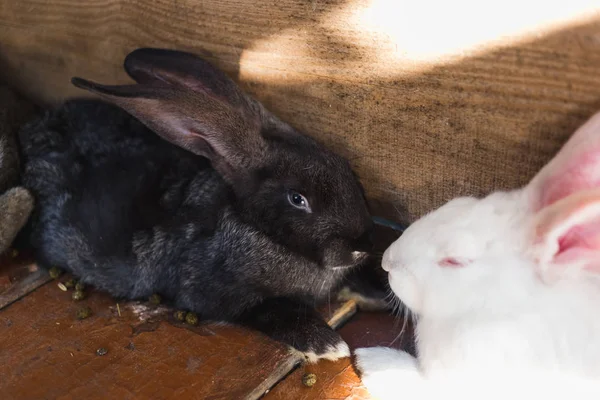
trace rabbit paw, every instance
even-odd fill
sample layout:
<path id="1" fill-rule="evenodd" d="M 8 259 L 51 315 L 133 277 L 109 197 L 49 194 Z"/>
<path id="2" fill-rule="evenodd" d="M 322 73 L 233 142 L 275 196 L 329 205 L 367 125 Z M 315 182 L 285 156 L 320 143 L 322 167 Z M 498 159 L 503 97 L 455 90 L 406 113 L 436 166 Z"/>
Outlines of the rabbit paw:
<path id="1" fill-rule="evenodd" d="M 303 345 L 296 343 L 292 351 L 295 352 L 301 353 L 308 363 L 315 363 L 322 359 L 325 359 L 333 361 L 350 356 L 350 350 L 348 345 L 343 340 L 339 334 L 330 329 L 323 329 L 318 332 L 314 332 L 305 342 Z"/>
<path id="2" fill-rule="evenodd" d="M 357 366 L 361 373 L 366 374 L 374 372 L 390 370 L 403 370 L 417 372 L 417 363 L 415 358 L 406 352 L 386 347 L 372 347 L 370 348 L 359 348 L 355 350 L 356 360 Z"/>
<path id="3" fill-rule="evenodd" d="M 350 356 L 350 351 L 348 346 L 337 332 L 332 329 L 315 309 L 304 304 L 288 298 L 268 298 L 256 306 L 246 311 L 237 321 L 243 325 L 260 331 L 275 340 L 284 343 L 291 348 L 291 352 L 299 354 L 311 364 L 321 359 L 334 360 Z"/>
<path id="4" fill-rule="evenodd" d="M 396 399 L 403 393 L 407 393 L 406 391 L 409 386 L 418 385 L 422 382 L 422 378 L 418 369 L 416 359 L 406 352 L 384 347 L 373 347 L 371 348 L 360 348 L 355 350 L 356 360 L 356 366 L 361 376 L 361 380 L 371 394 L 382 399 Z"/>

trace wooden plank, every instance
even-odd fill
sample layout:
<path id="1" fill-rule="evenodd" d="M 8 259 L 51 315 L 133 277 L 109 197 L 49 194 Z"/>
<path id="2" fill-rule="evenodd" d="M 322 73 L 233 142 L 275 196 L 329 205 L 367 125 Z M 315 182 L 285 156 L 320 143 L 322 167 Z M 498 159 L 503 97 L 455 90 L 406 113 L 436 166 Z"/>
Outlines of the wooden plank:
<path id="1" fill-rule="evenodd" d="M 0 311 L 0 377 L 0 389 L 3 399 L 75 398 L 98 399 L 103 398 L 140 399 L 145 398 L 256 399 L 292 370 L 300 360 L 289 353 L 288 348 L 258 333 L 230 325 L 207 323 L 194 327 L 175 321 L 172 310 L 162 306 L 156 307 L 144 302 L 121 302 L 117 308 L 117 300 L 89 288 L 87 299 L 75 303 L 71 298 L 72 291 L 64 292 L 57 287 L 58 281 L 52 281 Z M 332 304 L 332 321 L 339 323 L 348 317 L 355 309 L 352 305 L 340 308 Z M 76 318 L 77 311 L 84 306 L 90 307 L 93 315 L 81 321 Z M 96 355 L 96 350 L 103 347 L 109 351 L 104 357 Z M 67 280 L 70 276 L 62 276 L 59 281 Z"/>
<path id="2" fill-rule="evenodd" d="M 480 195 L 498 188 L 512 188 L 523 184 L 555 153 L 570 133 L 599 107 L 600 86 L 600 19 L 596 8 L 587 10 L 586 18 L 568 20 L 573 2 L 557 3 L 554 13 L 565 23 L 534 30 L 532 36 L 508 35 L 501 45 L 461 48 L 450 57 L 423 57 L 421 48 L 446 43 L 455 30 L 440 32 L 427 28 L 432 15 L 414 13 L 414 9 L 374 0 L 206 0 L 157 1 L 127 0 L 23 0 L 3 2 L 0 6 L 0 53 L 6 74 L 25 91 L 49 102 L 84 93 L 69 85 L 69 78 L 76 75 L 109 83 L 128 82 L 121 66 L 126 53 L 139 46 L 158 46 L 194 51 L 206 55 L 280 116 L 351 159 L 372 200 L 391 205 L 390 214 L 407 222 L 454 196 L 466 194 Z M 488 25 L 509 24 L 513 18 L 495 18 L 485 9 L 468 9 L 441 0 L 430 7 L 443 9 L 444 20 L 472 26 L 471 40 Z M 521 25 L 538 20 L 539 10 L 527 7 L 519 15 Z M 397 15 L 403 23 L 393 24 L 390 15 Z M 557 7 L 570 8 L 562 14 Z M 502 12 L 502 3 L 494 5 Z"/>
<path id="3" fill-rule="evenodd" d="M 50 280 L 48 273 L 39 269 L 31 255 L 20 253 L 18 251 L 10 249 L 0 256 L 0 310 L 44 284 Z"/>
<path id="4" fill-rule="evenodd" d="M 0 310 L 18 300 L 51 280 L 51 279 L 47 272 L 42 270 L 36 270 L 18 281 L 0 294 Z"/>
<path id="5" fill-rule="evenodd" d="M 334 362 L 328 361 L 323 361 L 316 365 L 305 365 L 297 369 L 282 382 L 267 393 L 262 399 L 265 400 L 314 400 L 333 399 L 356 400 L 375 400 L 365 388 L 356 372 L 350 359 L 345 359 Z M 305 374 L 315 374 L 317 380 L 313 387 L 308 387 L 303 384 L 302 379 Z"/>
<path id="6" fill-rule="evenodd" d="M 69 300 L 70 292 L 64 293 L 58 289 L 58 283 L 70 279 L 69 275 L 60 276 L 57 280 L 52 280 L 46 271 L 38 270 L 30 254 L 9 252 L 0 257 L 0 334 L 5 333 L 14 338 L 0 345 L 0 354 L 4 348 L 9 354 L 17 345 L 16 341 L 19 337 L 26 338 L 30 335 L 40 334 L 46 337 L 23 346 L 34 346 L 9 359 L 0 358 L 0 362 L 9 363 L 6 370 L 15 371 L 27 364 L 30 357 L 40 359 L 40 363 L 53 362 L 44 351 L 49 346 L 63 351 L 73 345 L 73 337 L 62 338 L 57 332 L 40 331 L 36 326 L 48 318 L 53 319 L 60 324 L 78 324 L 78 336 L 97 335 L 97 331 L 110 331 L 106 344 L 120 346 L 123 339 L 118 332 L 123 332 L 123 324 L 130 327 L 135 334 L 145 331 L 152 332 L 165 323 L 182 329 L 182 324 L 175 322 L 167 310 L 149 308 L 144 304 L 124 302 L 117 310 L 115 300 L 94 291 L 81 305 L 88 305 L 93 308 L 95 323 L 85 325 L 75 320 L 73 315 L 78 305 Z M 264 339 L 243 340 L 239 346 L 233 347 L 223 354 L 223 359 L 211 361 L 222 364 L 208 369 L 207 374 L 218 369 L 234 376 L 244 375 L 244 382 L 232 384 L 247 393 L 230 391 L 241 398 L 256 399 L 262 396 L 302 364 L 302 357 L 297 354 L 286 354 L 278 344 L 264 346 Z M 353 300 L 342 302 L 334 300 L 331 304 L 322 304 L 320 311 L 333 329 L 340 329 L 357 311 L 357 303 Z M 7 391 L 16 398 L 36 397 L 27 389 L 31 382 L 39 378 L 36 372 L 31 375 L 11 375 L 12 385 Z M 259 334 L 238 329 L 235 334 L 223 333 L 224 338 L 216 339 L 216 344 L 208 340 L 204 344 L 206 348 L 199 351 L 190 351 L 189 357 L 204 357 L 205 352 L 223 352 L 221 341 L 232 340 L 246 335 L 263 337 Z M 379 246 L 385 247 L 397 235 L 387 229 L 375 229 L 375 237 Z M 161 340 L 167 340 L 166 335 L 174 335 L 175 340 L 183 335 L 165 326 L 166 333 L 150 340 L 154 346 L 158 346 Z M 79 388 L 65 387 L 62 382 L 52 384 L 60 393 L 84 390 Z M 232 361 L 238 359 L 238 352 L 249 353 L 244 366 Z M 257 368 L 262 372 L 257 375 L 246 375 L 239 368 L 245 367 L 253 370 Z M 272 352 L 272 348 L 276 349 L 275 353 L 251 359 L 254 352 Z M 26 294 L 50 281 L 45 287 L 23 299 Z M 29 323 L 15 326 L 12 316 Z M 67 364 L 66 368 L 71 368 L 69 363 L 77 361 L 67 357 L 63 362 Z M 153 378 L 163 380 L 163 371 L 158 371 Z M 215 388 L 208 388 L 206 396 L 213 396 Z M 134 363 L 142 363 L 146 359 L 140 356 L 140 360 L 129 360 Z M 253 350 L 243 349 L 246 342 Z M 138 383 L 132 390 L 137 392 L 140 388 Z M 111 377 L 120 386 L 119 378 Z M 161 361 L 170 366 L 169 359 Z M 1 392 L 7 388 L 0 383 Z M 110 388 L 118 392 L 121 388 Z M 207 329 L 212 330 L 211 325 L 207 325 Z M 126 364 L 125 369 L 133 367 Z M 205 380 L 210 375 L 203 375 Z M 132 337 L 133 333 L 124 336 Z M 71 397 L 71 393 L 64 396 Z"/>
<path id="7" fill-rule="evenodd" d="M 287 359 L 280 363 L 268 377 L 258 384 L 254 390 L 248 396 L 248 398 L 257 399 L 261 397 L 299 366 L 303 364 L 302 356 L 296 353 L 291 355 Z M 333 312 L 329 315 L 327 320 L 329 325 L 336 330 L 342 326 L 354 316 L 357 311 L 357 305 L 355 301 L 351 300 L 340 304 L 333 304 Z M 327 315 L 331 307 L 323 307 L 322 314 Z"/>
<path id="8" fill-rule="evenodd" d="M 64 293 L 58 290 L 57 283 L 69 280 L 68 274 L 52 281 L 47 272 L 39 270 L 29 254 L 8 252 L 0 257 L 0 283 L 4 283 L 0 288 L 0 310 L 20 299 L 40 285 L 51 281 L 44 290 L 44 294 L 32 293 L 33 300 L 26 298 L 10 307 L 11 311 L 6 313 L 0 312 L 0 319 L 4 318 L 8 327 L 12 329 L 13 320 L 6 316 L 15 313 L 35 324 L 48 317 L 58 319 L 59 322 L 66 317 L 63 312 L 46 314 L 45 308 L 55 309 L 76 307 L 69 299 L 70 292 Z M 127 317 L 126 309 L 133 307 L 131 303 L 121 303 L 119 311 L 115 309 L 116 303 L 105 295 L 92 292 L 92 296 L 84 302 L 103 309 L 101 313 L 94 317 L 104 319 L 104 325 L 97 323 L 81 329 L 80 334 L 84 336 L 97 329 L 117 329 L 115 325 L 128 324 L 138 331 L 148 325 L 153 331 L 160 322 L 174 323 L 167 311 L 153 316 L 150 325 Z M 256 359 L 252 368 L 260 367 L 264 372 L 261 376 L 248 376 L 248 392 L 244 397 L 248 399 L 258 399 L 301 365 L 303 360 L 298 354 L 286 355 L 274 356 L 266 360 Z M 323 304 L 320 311 L 333 329 L 340 329 L 357 311 L 357 303 L 353 300 L 341 302 L 335 300 L 330 304 Z M 397 237 L 397 233 L 384 228 L 375 229 L 375 240 L 381 250 Z M 11 371 L 26 362 L 28 356 L 11 358 Z M 20 387 L 27 387 L 30 380 L 38 377 L 19 377 L 15 386 Z M 54 338 L 56 346 L 60 348 L 69 347 L 69 341 L 62 342 L 59 338 Z M 153 310 L 137 304 L 138 312 L 148 313 Z M 228 361 L 224 361 L 222 366 L 225 370 L 235 368 Z M 14 336 L 26 336 L 30 333 L 17 330 Z M 45 347 L 34 341 L 34 347 L 38 350 Z M 39 308 L 30 305 L 31 301 L 42 304 Z M 259 344 L 257 351 L 270 351 Z M 10 349 L 16 343 L 6 343 L 6 349 Z M 31 357 L 42 357 L 47 355 L 43 352 Z M 141 315 L 141 320 L 147 319 L 148 315 Z M 73 315 L 69 315 L 69 322 L 73 322 Z M 43 301 L 36 300 L 41 296 L 45 297 Z M 121 321 L 120 310 L 125 317 Z M 108 341 L 117 341 L 117 336 Z M 157 373 L 158 380 L 162 373 Z M 110 312 L 105 311 L 108 305 Z M 240 371 L 229 371 L 234 374 Z M 211 348 L 210 342 L 206 345 Z M 231 351 L 240 351 L 238 348 Z M 248 365 L 252 362 L 249 358 Z M 29 325 L 24 328 L 33 327 Z"/>
<path id="9" fill-rule="evenodd" d="M 314 365 L 303 365 L 296 369 L 280 383 L 264 395 L 263 400 L 282 400 L 286 399 L 309 400 L 335 399 L 356 400 L 371 400 L 372 398 L 362 383 L 354 367 L 352 359 L 344 359 L 334 362 L 324 361 Z M 389 346 L 414 352 L 412 340 L 412 328 L 410 324 L 406 324 L 403 331 L 403 320 L 395 318 L 388 314 L 359 312 L 355 317 L 341 328 L 339 332 L 353 350 L 358 347 Z M 303 376 L 310 373 L 315 374 L 317 380 L 314 386 L 310 387 L 305 386 L 302 381 Z"/>

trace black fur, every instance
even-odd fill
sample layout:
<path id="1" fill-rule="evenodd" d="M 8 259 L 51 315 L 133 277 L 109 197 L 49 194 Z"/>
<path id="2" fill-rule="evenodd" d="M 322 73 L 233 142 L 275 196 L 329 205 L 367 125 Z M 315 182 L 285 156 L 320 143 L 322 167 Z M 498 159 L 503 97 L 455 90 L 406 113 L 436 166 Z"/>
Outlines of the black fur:
<path id="1" fill-rule="evenodd" d="M 202 318 L 237 322 L 259 330 L 304 352 L 323 354 L 342 339 L 304 304 L 328 297 L 347 273 L 367 258 L 351 252 L 370 250 L 369 234 L 372 227 L 362 188 L 347 161 L 285 124 L 244 93 L 221 72 L 197 56 L 165 50 L 143 49 L 132 52 L 125 62 L 127 71 L 140 84 L 111 88 L 76 79 L 75 84 L 96 91 L 126 110 L 98 100 L 73 99 L 23 128 L 20 135 L 25 167 L 23 180 L 38 202 L 31 223 L 31 241 L 41 266 L 62 266 L 86 282 L 121 298 L 138 299 L 158 292 L 178 307 L 196 311 Z M 293 206 L 287 197 L 291 190 L 304 194 L 310 205 L 311 213 Z"/>

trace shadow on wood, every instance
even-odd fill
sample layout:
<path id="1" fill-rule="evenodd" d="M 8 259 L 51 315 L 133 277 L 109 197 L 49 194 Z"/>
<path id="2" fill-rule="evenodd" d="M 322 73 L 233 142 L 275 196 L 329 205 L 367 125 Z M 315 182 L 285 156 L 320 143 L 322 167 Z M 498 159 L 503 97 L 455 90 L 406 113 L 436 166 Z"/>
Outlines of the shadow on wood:
<path id="1" fill-rule="evenodd" d="M 557 150 L 573 130 L 600 106 L 600 19 L 593 13 L 585 23 L 575 23 L 538 39 L 518 42 L 450 61 L 431 62 L 420 66 L 408 56 L 392 58 L 394 41 L 355 22 L 372 4 L 364 0 L 324 1 L 193 1 L 171 2 L 119 1 L 61 2 L 26 0 L 4 4 L 0 11 L 0 50 L 8 76 L 26 92 L 50 102 L 74 95 L 87 95 L 68 84 L 74 74 L 110 84 L 129 81 L 121 67 L 124 56 L 135 47 L 156 46 L 193 51 L 205 56 L 226 71 L 282 118 L 352 159 L 372 201 L 398 220 L 410 221 L 455 196 L 467 194 L 482 195 L 494 189 L 518 187 L 527 181 Z"/>

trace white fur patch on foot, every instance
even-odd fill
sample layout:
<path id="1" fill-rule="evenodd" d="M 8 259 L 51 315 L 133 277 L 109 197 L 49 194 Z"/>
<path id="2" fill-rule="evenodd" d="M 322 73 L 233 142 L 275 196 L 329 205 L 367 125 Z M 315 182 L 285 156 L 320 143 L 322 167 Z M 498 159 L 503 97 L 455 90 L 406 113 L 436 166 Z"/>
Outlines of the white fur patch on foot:
<path id="1" fill-rule="evenodd" d="M 565 373 L 565 371 L 532 371 L 527 368 L 507 370 L 504 365 L 499 365 L 498 369 L 479 368 L 463 370 L 450 367 L 434 377 L 422 375 L 416 359 L 406 352 L 384 347 L 355 349 L 356 366 L 364 385 L 371 395 L 380 400 L 400 400 L 404 398 L 414 400 L 458 399 L 469 400 L 492 400 L 548 398 L 565 398 L 581 400 L 595 400 L 600 398 L 600 385 L 597 379 Z"/>
<path id="2" fill-rule="evenodd" d="M 388 371 L 392 370 L 397 371 L 402 370 L 418 372 L 418 366 L 416 359 L 406 352 L 386 347 L 373 347 L 369 348 L 359 348 L 354 351 L 357 357 L 357 367 L 364 373 L 383 371 Z"/>
<path id="3" fill-rule="evenodd" d="M 360 373 L 362 382 L 370 393 L 374 396 L 382 400 L 393 399 L 399 399 L 403 394 L 412 393 L 417 390 L 422 390 L 423 379 L 418 369 L 418 365 L 416 359 L 409 354 L 395 349 L 383 347 L 374 347 L 372 348 L 360 348 L 355 350 L 356 358 L 356 366 Z"/>
<path id="4" fill-rule="evenodd" d="M 299 353 L 306 359 L 308 363 L 315 363 L 322 359 L 325 359 L 333 361 L 350 356 L 350 350 L 347 344 L 343 341 L 334 346 L 330 346 L 324 353 L 318 354 L 312 351 L 306 352 L 300 352 L 296 349 L 292 349 L 292 352 Z"/>

